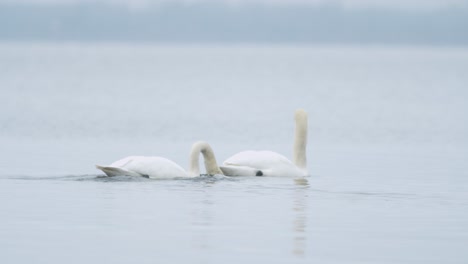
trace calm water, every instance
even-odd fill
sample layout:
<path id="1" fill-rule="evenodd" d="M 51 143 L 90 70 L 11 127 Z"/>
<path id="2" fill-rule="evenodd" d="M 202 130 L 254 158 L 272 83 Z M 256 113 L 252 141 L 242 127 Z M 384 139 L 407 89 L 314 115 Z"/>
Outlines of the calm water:
<path id="1" fill-rule="evenodd" d="M 0 258 L 3 263 L 157 263 L 466 263 L 468 259 L 468 164 L 467 86 L 468 48 L 393 47 L 227 46 L 171 46 L 95 44 L 28 44 L 0 43 Z M 269 149 L 291 156 L 294 110 L 300 107 L 309 111 L 309 169 L 312 175 L 304 179 L 245 177 L 204 176 L 196 179 L 154 180 L 125 177 L 105 178 L 94 168 L 94 164 L 106 164 L 128 155 L 163 155 L 187 168 L 189 147 L 195 140 L 205 140 L 211 143 L 220 162 L 238 151 L 249 149 Z"/>

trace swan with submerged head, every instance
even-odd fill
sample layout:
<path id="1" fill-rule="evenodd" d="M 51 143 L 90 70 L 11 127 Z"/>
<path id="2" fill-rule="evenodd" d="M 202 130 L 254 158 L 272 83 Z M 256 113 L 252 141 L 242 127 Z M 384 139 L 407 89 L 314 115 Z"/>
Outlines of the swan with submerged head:
<path id="1" fill-rule="evenodd" d="M 308 121 L 307 112 L 301 109 L 295 111 L 295 132 L 293 152 L 293 162 L 292 162 L 284 156 L 278 153 L 270 151 L 254 151 L 252 150 L 240 152 L 227 159 L 220 168 L 225 176 L 283 176 L 300 177 L 308 175 L 307 166 L 306 150 L 307 142 L 307 126 Z"/>
<path id="2" fill-rule="evenodd" d="M 218 174 L 222 174 L 222 172 L 219 168 L 213 151 L 210 145 L 205 142 L 200 141 L 193 144 L 190 153 L 190 161 L 189 170 L 185 171 L 182 167 L 169 159 L 157 156 L 130 156 L 119 160 L 107 166 L 102 166 L 96 165 L 96 168 L 104 172 L 108 176 L 139 176 L 158 179 L 184 177 L 196 177 L 200 175 L 199 162 L 200 152 L 203 155 L 206 172 L 211 175 Z"/>

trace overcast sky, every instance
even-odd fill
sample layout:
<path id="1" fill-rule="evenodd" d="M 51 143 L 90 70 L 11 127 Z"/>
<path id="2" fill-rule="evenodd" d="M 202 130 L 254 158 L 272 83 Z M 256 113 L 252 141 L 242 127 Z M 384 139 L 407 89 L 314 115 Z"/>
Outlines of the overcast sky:
<path id="1" fill-rule="evenodd" d="M 133 7 L 144 7 L 150 5 L 165 3 L 182 3 L 191 4 L 207 2 L 214 3 L 226 3 L 232 5 L 252 4 L 281 5 L 330 5 L 341 6 L 347 8 L 367 8 L 372 7 L 406 9 L 420 9 L 424 10 L 429 9 L 435 9 L 451 7 L 468 7 L 468 0 L 0 0 L 0 3 L 52 3 L 56 4 L 77 3 L 109 3 L 123 5 L 127 5 Z"/>

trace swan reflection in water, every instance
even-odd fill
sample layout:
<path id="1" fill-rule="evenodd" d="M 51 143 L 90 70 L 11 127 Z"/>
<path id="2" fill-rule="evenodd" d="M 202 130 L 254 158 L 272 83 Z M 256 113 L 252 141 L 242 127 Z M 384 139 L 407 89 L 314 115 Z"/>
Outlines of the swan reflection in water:
<path id="1" fill-rule="evenodd" d="M 221 241 L 223 245 L 244 248 L 246 245 L 242 239 L 249 238 L 255 241 L 259 239 L 248 232 L 244 235 L 238 236 L 232 234 L 230 230 L 223 230 L 219 224 L 224 222 L 221 216 L 216 217 L 216 212 L 219 210 L 218 195 L 212 188 L 218 186 L 217 182 L 205 182 L 200 188 L 198 194 L 190 200 L 193 201 L 190 211 L 190 225 L 194 227 L 191 237 L 191 244 L 194 249 L 210 256 L 210 254 L 216 254 L 217 250 L 221 250 L 219 246 Z M 283 208 L 276 208 L 279 209 L 290 210 L 292 222 L 286 226 L 292 236 L 291 242 L 287 241 L 286 243 L 291 245 L 289 249 L 285 248 L 294 258 L 305 258 L 307 250 L 307 221 L 308 207 L 307 200 L 310 186 L 308 180 L 304 178 L 291 179 L 295 189 L 289 191 L 290 198 Z M 249 231 L 252 226 L 245 227 L 242 220 L 231 219 L 230 225 L 234 225 L 239 230 L 245 230 Z M 228 236 L 230 239 L 221 238 L 221 236 Z M 243 197 L 246 193 L 241 193 L 239 197 Z"/>
<path id="2" fill-rule="evenodd" d="M 293 227 L 294 236 L 293 237 L 293 247 L 292 252 L 294 256 L 299 257 L 305 257 L 307 242 L 307 200 L 309 185 L 308 180 L 304 178 L 298 178 L 293 180 L 296 186 L 293 196 L 293 208 L 292 206 L 294 216 Z"/>

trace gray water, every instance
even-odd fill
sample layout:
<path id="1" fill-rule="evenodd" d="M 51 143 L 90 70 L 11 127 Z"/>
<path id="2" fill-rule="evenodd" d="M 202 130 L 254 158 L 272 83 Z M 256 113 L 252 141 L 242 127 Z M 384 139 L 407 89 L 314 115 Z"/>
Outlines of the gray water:
<path id="1" fill-rule="evenodd" d="M 0 258 L 2 263 L 387 263 L 466 263 L 468 235 L 468 131 L 467 121 L 468 48 L 315 46 L 180 46 L 105 44 L 32 44 L 2 43 L 0 48 Z M 284 178 L 204 176 L 194 179 L 159 180 L 125 177 L 106 178 L 94 168 L 94 164 L 106 164 L 129 155 L 161 155 L 187 167 L 189 148 L 194 141 L 205 140 L 211 144 L 220 162 L 237 152 L 248 149 L 269 149 L 291 157 L 294 111 L 297 107 L 309 111 L 308 177 L 303 179 Z"/>

